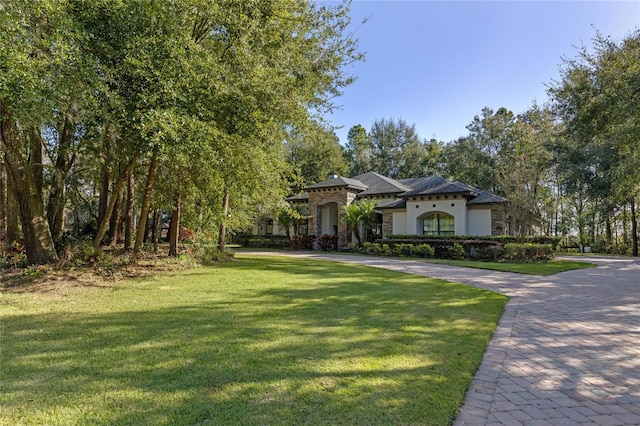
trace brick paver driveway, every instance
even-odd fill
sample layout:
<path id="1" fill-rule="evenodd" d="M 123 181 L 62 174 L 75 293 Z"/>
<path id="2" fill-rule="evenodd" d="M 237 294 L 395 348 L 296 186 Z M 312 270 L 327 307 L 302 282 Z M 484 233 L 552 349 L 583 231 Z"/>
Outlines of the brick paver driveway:
<path id="1" fill-rule="evenodd" d="M 538 277 L 423 263 L 396 259 L 350 256 L 316 253 L 300 253 L 294 255 L 345 262 L 357 263 L 465 283 L 507 295 L 511 297 L 469 391 L 464 405 L 454 425 L 640 425 L 640 259 L 592 257 L 581 259 L 598 264 L 597 268 L 565 272 L 549 277 Z"/>

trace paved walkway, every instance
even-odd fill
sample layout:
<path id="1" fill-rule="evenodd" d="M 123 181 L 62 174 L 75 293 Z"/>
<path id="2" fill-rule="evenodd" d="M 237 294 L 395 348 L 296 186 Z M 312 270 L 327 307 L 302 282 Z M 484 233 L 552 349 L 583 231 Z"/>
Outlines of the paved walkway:
<path id="1" fill-rule="evenodd" d="M 597 268 L 565 272 L 549 277 L 540 277 L 439 265 L 396 259 L 339 255 L 319 253 L 291 253 L 291 255 L 367 265 L 465 283 L 507 295 L 511 298 L 500 321 L 454 425 L 640 425 L 640 259 L 606 257 L 585 257 L 580 259 L 598 264 Z"/>

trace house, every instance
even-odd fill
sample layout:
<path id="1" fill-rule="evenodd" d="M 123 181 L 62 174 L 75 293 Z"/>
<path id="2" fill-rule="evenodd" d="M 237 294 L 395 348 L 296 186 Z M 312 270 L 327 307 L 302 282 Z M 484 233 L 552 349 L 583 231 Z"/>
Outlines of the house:
<path id="1" fill-rule="evenodd" d="M 371 171 L 354 177 L 330 176 L 327 180 L 307 187 L 305 192 L 285 199 L 291 204 L 306 207 L 310 218 L 299 225 L 298 233 L 313 235 L 329 234 L 338 236 L 338 248 L 354 240 L 351 231 L 339 219 L 340 208 L 361 199 L 372 199 L 377 201 L 378 222 L 370 238 L 378 238 L 393 234 L 445 236 L 464 235 L 484 236 L 514 234 L 507 211 L 508 199 L 466 184 L 449 180 L 439 176 L 432 176 L 395 180 Z M 264 235 L 284 234 L 284 230 L 278 228 L 273 219 L 266 219 L 266 223 L 253 230 Z"/>

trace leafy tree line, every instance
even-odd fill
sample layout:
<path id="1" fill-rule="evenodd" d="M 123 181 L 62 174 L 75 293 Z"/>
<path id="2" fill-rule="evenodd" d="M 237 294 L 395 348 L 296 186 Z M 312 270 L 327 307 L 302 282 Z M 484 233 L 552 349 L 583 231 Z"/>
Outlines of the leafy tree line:
<path id="1" fill-rule="evenodd" d="M 169 2 L 161 0 L 41 0 L 18 0 L 0 3 L 0 152 L 0 228 L 8 241 L 23 239 L 29 264 L 55 263 L 64 242 L 65 219 L 75 235 L 90 234 L 95 247 L 120 241 L 136 255 L 140 251 L 150 228 L 158 232 L 162 212 L 171 213 L 170 252 L 174 255 L 181 223 L 218 238 L 223 246 L 227 228 L 239 228 L 251 222 L 255 205 L 273 203 L 289 191 L 288 182 L 281 172 L 287 169 L 287 151 L 283 143 L 318 127 L 319 117 L 332 106 L 332 101 L 352 79 L 345 67 L 361 58 L 354 39 L 342 33 L 348 24 L 348 2 L 329 6 L 294 0 L 178 0 Z"/>
<path id="2" fill-rule="evenodd" d="M 466 126 L 469 134 L 449 143 L 420 139 L 413 126 L 402 120 L 383 119 L 375 121 L 369 131 L 357 124 L 350 129 L 344 151 L 348 174 L 354 176 L 372 169 L 393 178 L 404 178 L 433 174 L 438 174 L 499 194 L 510 200 L 507 210 L 515 225 L 517 234 L 527 234 L 528 214 L 539 217 L 546 234 L 562 236 L 577 235 L 577 243 L 605 252 L 638 254 L 638 223 L 637 212 L 640 196 L 640 31 L 636 31 L 618 43 L 597 33 L 592 48 L 583 47 L 574 58 L 563 59 L 560 78 L 548 84 L 549 102 L 542 106 L 534 103 L 526 112 L 517 115 L 505 108 L 493 109 L 485 108 Z"/>

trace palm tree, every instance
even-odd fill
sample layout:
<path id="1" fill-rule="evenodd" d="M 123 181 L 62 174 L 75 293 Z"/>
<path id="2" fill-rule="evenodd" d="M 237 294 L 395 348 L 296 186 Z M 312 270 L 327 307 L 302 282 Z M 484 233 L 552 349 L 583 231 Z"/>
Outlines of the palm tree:
<path id="1" fill-rule="evenodd" d="M 295 223 L 300 219 L 300 215 L 298 211 L 287 206 L 279 211 L 277 219 L 280 226 L 285 229 L 285 233 L 288 239 L 290 239 L 290 229 L 292 225 L 295 226 Z"/>
<path id="2" fill-rule="evenodd" d="M 359 231 L 359 226 L 361 218 L 360 215 L 360 210 L 356 204 L 352 204 L 343 206 L 340 213 L 340 220 L 350 228 L 353 232 L 356 238 L 359 246 L 361 244 L 361 239 Z"/>
<path id="3" fill-rule="evenodd" d="M 375 208 L 378 202 L 374 200 L 362 199 L 351 205 L 346 205 L 341 209 L 340 220 L 353 230 L 353 232 L 358 242 L 358 246 L 362 244 L 360 232 L 360 225 L 362 224 L 366 232 L 369 232 L 376 219 L 376 215 Z"/>
<path id="4" fill-rule="evenodd" d="M 360 219 L 362 223 L 363 227 L 365 231 L 365 238 L 369 239 L 368 238 L 371 233 L 373 225 L 376 223 L 376 213 L 375 208 L 377 205 L 377 201 L 368 199 L 361 199 L 356 204 L 360 212 Z"/>

